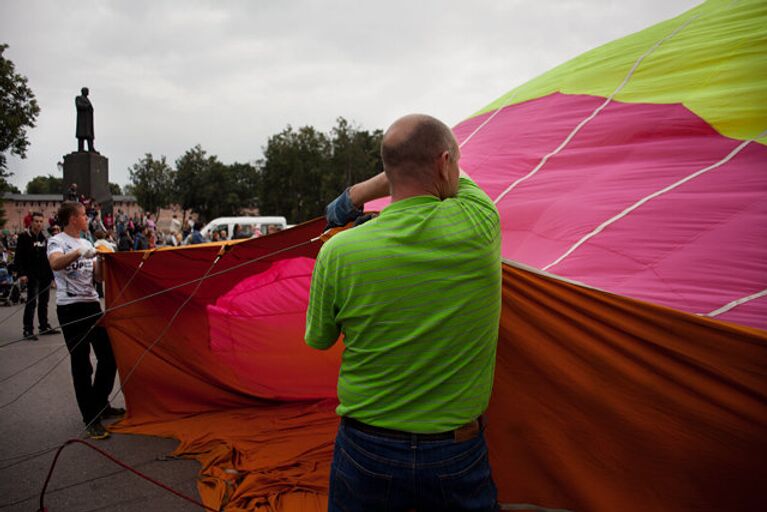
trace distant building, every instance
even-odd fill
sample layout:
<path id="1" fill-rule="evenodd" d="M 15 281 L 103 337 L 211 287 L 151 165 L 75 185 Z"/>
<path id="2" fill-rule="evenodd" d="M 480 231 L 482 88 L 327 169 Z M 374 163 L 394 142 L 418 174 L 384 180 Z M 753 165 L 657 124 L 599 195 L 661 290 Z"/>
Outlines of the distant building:
<path id="1" fill-rule="evenodd" d="M 5 213 L 6 223 L 4 227 L 12 231 L 23 231 L 23 219 L 30 212 L 41 212 L 45 219 L 44 227 L 48 228 L 48 219 L 54 216 L 63 201 L 62 194 L 26 194 L 4 193 L 2 207 Z M 135 213 L 141 212 L 135 197 L 126 195 L 114 195 L 113 200 L 114 213 L 119 209 L 131 216 Z"/>

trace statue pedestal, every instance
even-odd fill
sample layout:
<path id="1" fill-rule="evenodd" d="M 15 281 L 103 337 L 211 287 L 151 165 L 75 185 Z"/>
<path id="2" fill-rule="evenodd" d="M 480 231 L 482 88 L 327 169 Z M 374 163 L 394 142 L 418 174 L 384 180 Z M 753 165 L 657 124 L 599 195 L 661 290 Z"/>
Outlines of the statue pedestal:
<path id="1" fill-rule="evenodd" d="M 112 213 L 112 196 L 109 188 L 108 173 L 108 159 L 100 154 L 93 152 L 73 152 L 64 156 L 63 167 L 63 177 L 64 195 L 72 183 L 77 183 L 79 193 L 92 198 L 101 205 L 102 214 Z"/>

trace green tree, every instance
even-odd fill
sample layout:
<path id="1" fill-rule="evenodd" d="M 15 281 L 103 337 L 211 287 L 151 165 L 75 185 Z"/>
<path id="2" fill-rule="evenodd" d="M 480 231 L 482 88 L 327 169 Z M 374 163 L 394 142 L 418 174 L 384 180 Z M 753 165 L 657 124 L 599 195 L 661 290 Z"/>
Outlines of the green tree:
<path id="1" fill-rule="evenodd" d="M 64 191 L 63 178 L 55 177 L 51 175 L 45 176 L 38 176 L 32 179 L 26 186 L 26 194 L 63 194 Z"/>
<path id="2" fill-rule="evenodd" d="M 328 170 L 330 151 L 330 143 L 327 136 L 310 126 L 303 127 L 296 130 L 289 126 L 281 132 L 269 138 L 264 151 L 264 159 L 260 166 L 261 186 L 259 207 L 263 215 L 283 215 L 293 222 L 302 222 L 318 215 L 323 206 L 323 177 Z"/>
<path id="3" fill-rule="evenodd" d="M 202 219 L 209 220 L 222 216 L 231 216 L 240 214 L 243 208 L 254 206 L 258 190 L 259 176 L 254 166 L 249 164 L 237 163 L 227 165 L 219 161 L 216 156 L 208 156 L 200 145 L 196 145 L 179 158 L 176 162 L 177 169 L 175 183 L 176 196 L 183 209 L 190 209 L 198 214 Z"/>
<path id="4" fill-rule="evenodd" d="M 217 162 L 216 157 L 209 157 L 199 144 L 189 150 L 176 161 L 176 172 L 174 185 L 177 201 L 184 210 L 190 209 L 200 214 L 208 209 L 209 198 L 207 197 L 207 180 L 212 168 Z"/>
<path id="5" fill-rule="evenodd" d="M 109 182 L 108 187 L 109 185 L 110 192 L 113 196 L 118 195 L 122 195 L 122 190 L 119 184 L 111 182 Z"/>
<path id="6" fill-rule="evenodd" d="M 382 163 L 380 155 L 380 147 L 383 134 L 382 129 L 371 132 L 359 129 L 342 117 L 338 117 L 336 126 L 331 130 L 331 141 L 332 153 L 330 166 L 333 171 L 323 185 L 331 187 L 324 189 L 324 199 L 331 200 L 343 189 L 373 176 L 382 170 Z"/>
<path id="7" fill-rule="evenodd" d="M 29 142 L 27 138 L 27 129 L 35 127 L 35 121 L 40 111 L 33 92 L 28 86 L 26 77 L 16 73 L 14 63 L 3 56 L 4 51 L 8 48 L 8 44 L 0 44 L 0 226 L 4 225 L 5 220 L 2 216 L 2 194 L 11 190 L 7 179 L 11 174 L 7 169 L 7 154 L 13 154 L 21 158 L 25 158 Z"/>
<path id="8" fill-rule="evenodd" d="M 147 154 L 129 169 L 130 193 L 135 196 L 138 203 L 145 211 L 157 213 L 160 208 L 166 207 L 174 200 L 175 171 L 167 164 L 165 156 L 161 156 L 159 160 L 154 159 L 151 153 Z"/>
<path id="9" fill-rule="evenodd" d="M 259 162 L 260 186 L 258 206 L 263 214 L 284 215 L 292 222 L 302 222 L 324 214 L 324 207 L 345 188 L 374 175 L 381 170 L 380 152 L 381 130 L 370 132 L 360 129 L 341 117 L 329 134 L 323 134 L 309 126 L 295 130 L 290 126 L 269 139 L 264 150 L 264 159 Z"/>
<path id="10" fill-rule="evenodd" d="M 209 214 L 209 220 L 219 216 L 239 216 L 244 208 L 252 208 L 258 203 L 257 196 L 259 189 L 259 175 L 254 166 L 247 163 L 234 163 L 223 168 L 223 178 L 219 180 L 212 176 L 217 181 L 211 184 L 215 187 L 220 187 L 220 195 L 221 199 L 218 203 L 219 208 L 217 212 Z"/>

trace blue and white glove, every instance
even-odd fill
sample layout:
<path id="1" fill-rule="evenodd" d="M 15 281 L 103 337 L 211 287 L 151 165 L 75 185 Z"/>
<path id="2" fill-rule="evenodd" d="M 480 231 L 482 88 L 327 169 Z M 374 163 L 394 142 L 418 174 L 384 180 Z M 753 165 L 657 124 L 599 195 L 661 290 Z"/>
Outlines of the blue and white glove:
<path id="1" fill-rule="evenodd" d="M 325 212 L 325 216 L 328 223 L 326 229 L 343 226 L 359 217 L 363 214 L 363 210 L 358 208 L 353 204 L 349 194 L 349 187 L 343 193 L 326 206 Z"/>

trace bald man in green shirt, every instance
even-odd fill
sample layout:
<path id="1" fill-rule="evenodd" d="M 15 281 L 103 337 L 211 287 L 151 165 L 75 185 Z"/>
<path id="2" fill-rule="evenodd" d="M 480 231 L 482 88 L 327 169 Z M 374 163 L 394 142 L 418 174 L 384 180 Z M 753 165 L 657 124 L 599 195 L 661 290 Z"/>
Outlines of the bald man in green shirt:
<path id="1" fill-rule="evenodd" d="M 337 434 L 330 483 L 329 510 L 496 510 L 496 491 L 488 460 L 482 415 L 488 404 L 492 388 L 501 301 L 500 220 L 494 204 L 459 167 L 460 150 L 450 128 L 431 116 L 416 114 L 398 119 L 384 134 L 381 151 L 385 172 L 349 188 L 327 207 L 326 215 L 331 225 L 343 225 L 361 215 L 364 202 L 390 195 L 392 202 L 377 218 L 336 235 L 321 248 L 313 273 L 305 339 L 313 348 L 328 349 L 343 335 L 344 350 L 338 383 L 340 426 Z"/>

